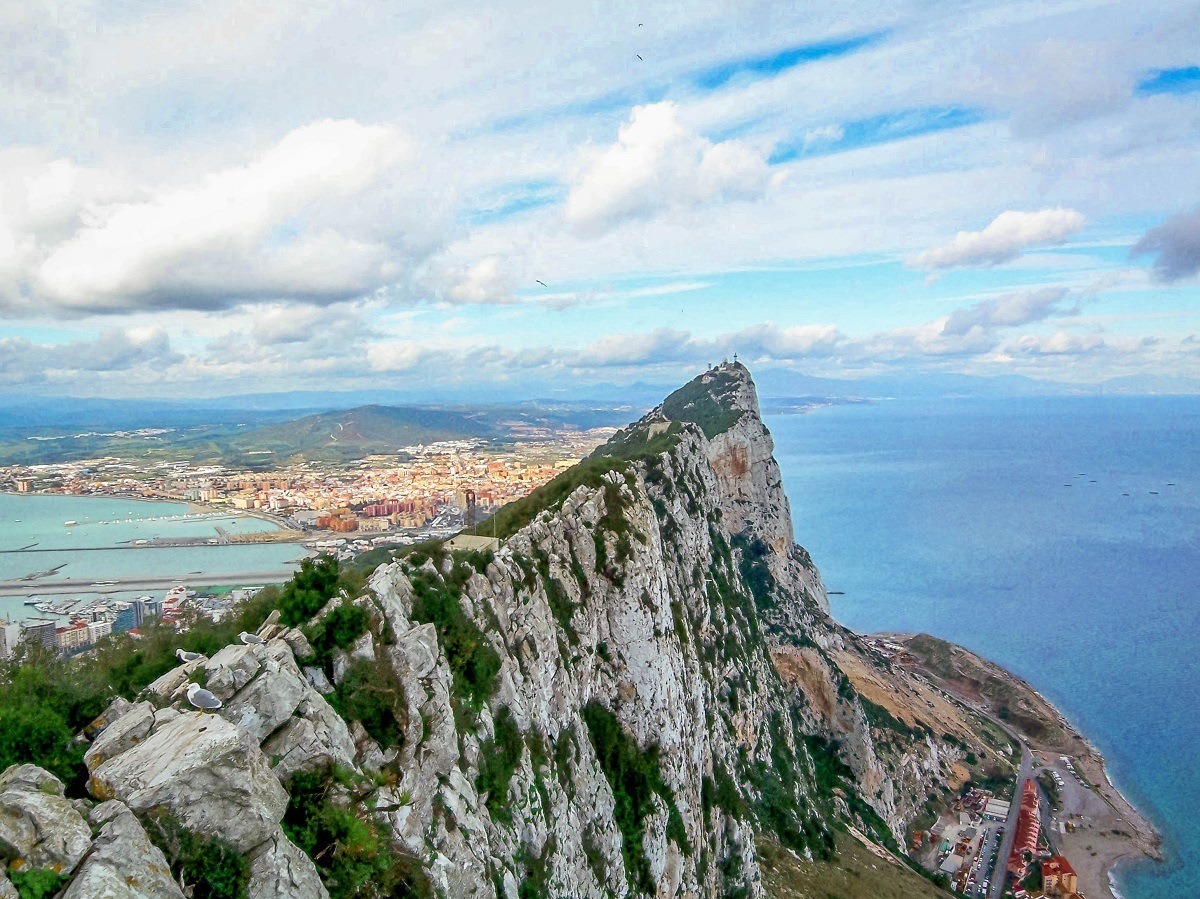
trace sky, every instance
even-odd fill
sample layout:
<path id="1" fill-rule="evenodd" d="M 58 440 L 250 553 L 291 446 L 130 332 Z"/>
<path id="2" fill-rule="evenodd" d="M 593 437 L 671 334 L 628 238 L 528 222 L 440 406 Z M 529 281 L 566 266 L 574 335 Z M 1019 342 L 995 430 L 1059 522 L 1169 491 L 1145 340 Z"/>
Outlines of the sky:
<path id="1" fill-rule="evenodd" d="M 0 394 L 201 397 L 276 391 L 472 387 L 562 395 L 591 384 L 669 383 L 732 354 L 751 365 L 835 378 L 936 375 L 1023 376 L 1088 389 L 1111 380 L 1197 390 L 1200 378 L 1200 5 L 1181 1 L 688 3 L 290 3 L 0 0 Z"/>

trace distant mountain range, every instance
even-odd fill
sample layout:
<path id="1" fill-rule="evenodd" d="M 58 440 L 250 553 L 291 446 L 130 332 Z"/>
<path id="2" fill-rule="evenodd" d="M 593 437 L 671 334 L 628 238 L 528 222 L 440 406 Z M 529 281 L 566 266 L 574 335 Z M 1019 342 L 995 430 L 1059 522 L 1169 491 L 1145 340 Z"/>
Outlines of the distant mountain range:
<path id="1" fill-rule="evenodd" d="M 0 395 L 0 462 L 32 464 L 113 455 L 125 457 L 209 459 L 239 466 L 258 467 L 296 459 L 343 461 L 414 444 L 474 437 L 503 440 L 530 426 L 587 428 L 603 425 L 622 426 L 653 406 L 665 391 L 661 384 L 639 382 L 628 385 L 597 383 L 573 390 L 571 400 L 546 395 L 546 384 L 510 385 L 504 402 L 495 402 L 497 388 L 445 390 L 439 397 L 417 397 L 411 390 L 300 391 L 189 399 L 126 399 Z M 1076 385 L 1014 376 L 986 377 L 944 373 L 911 373 L 853 379 L 824 378 L 780 368 L 761 368 L 756 375 L 764 412 L 777 414 L 815 403 L 868 401 L 889 398 L 916 400 L 1088 395 L 1200 395 L 1200 381 L 1180 377 L 1124 376 L 1093 385 Z M 163 435 L 113 435 L 115 431 L 146 429 L 165 429 Z"/>

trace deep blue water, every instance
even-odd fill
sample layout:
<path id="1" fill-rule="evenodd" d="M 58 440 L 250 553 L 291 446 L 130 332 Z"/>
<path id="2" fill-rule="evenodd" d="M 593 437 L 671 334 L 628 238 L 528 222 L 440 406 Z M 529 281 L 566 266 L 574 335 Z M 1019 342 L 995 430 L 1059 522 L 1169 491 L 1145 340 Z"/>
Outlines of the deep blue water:
<path id="1" fill-rule="evenodd" d="M 1092 397 L 837 406 L 802 415 L 769 417 L 799 542 L 810 550 L 830 590 L 846 591 L 830 600 L 835 617 L 857 631 L 925 631 L 962 644 L 1020 673 L 1057 704 L 1105 753 L 1115 783 L 1164 833 L 1169 861 L 1120 870 L 1117 879 L 1126 899 L 1175 899 L 1200 892 L 1200 398 L 1096 398 Z"/>

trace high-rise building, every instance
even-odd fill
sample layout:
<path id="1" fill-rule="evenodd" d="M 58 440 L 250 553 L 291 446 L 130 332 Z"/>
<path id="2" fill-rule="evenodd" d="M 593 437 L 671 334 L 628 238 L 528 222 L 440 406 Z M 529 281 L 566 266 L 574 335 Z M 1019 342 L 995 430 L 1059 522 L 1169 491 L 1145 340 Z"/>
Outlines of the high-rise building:
<path id="1" fill-rule="evenodd" d="M 57 649 L 56 634 L 57 622 L 50 619 L 32 619 L 25 622 L 22 639 L 27 641 L 38 642 L 45 647 L 51 649 Z"/>
<path id="2" fill-rule="evenodd" d="M 130 603 L 128 607 L 117 612 L 112 623 L 112 631 L 115 633 L 120 633 L 135 629 L 138 626 L 136 620 L 135 603 Z"/>
<path id="3" fill-rule="evenodd" d="M 0 623 L 0 659 L 6 659 L 11 658 L 21 638 L 21 627 L 19 623 L 6 621 Z"/>

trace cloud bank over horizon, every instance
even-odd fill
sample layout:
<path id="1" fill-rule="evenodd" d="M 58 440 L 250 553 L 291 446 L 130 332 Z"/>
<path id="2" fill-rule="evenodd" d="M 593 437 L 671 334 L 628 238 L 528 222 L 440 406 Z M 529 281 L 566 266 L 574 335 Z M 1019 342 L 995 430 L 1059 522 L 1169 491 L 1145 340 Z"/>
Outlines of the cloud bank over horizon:
<path id="1" fill-rule="evenodd" d="M 538 3 L 504 13 L 457 3 L 426 10 L 285 2 L 250 11 L 223 0 L 203 7 L 79 8 L 71 17 L 0 11 L 0 40 L 9 51 L 0 79 L 0 390 L 173 395 L 450 384 L 553 386 L 675 378 L 726 355 L 807 374 L 852 378 L 888 373 L 1012 374 L 1082 384 L 1126 377 L 1200 382 L 1200 92 L 1195 91 L 1197 8 L 1171 3 L 986 4 L 967 7 L 853 4 L 826 13 L 767 4 L 655 11 Z"/>

